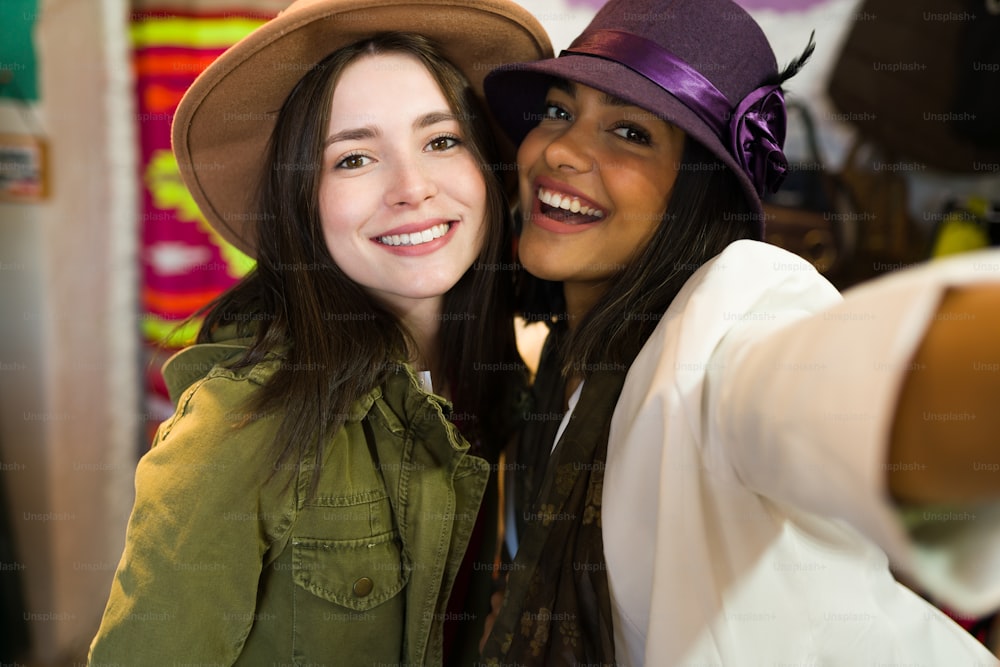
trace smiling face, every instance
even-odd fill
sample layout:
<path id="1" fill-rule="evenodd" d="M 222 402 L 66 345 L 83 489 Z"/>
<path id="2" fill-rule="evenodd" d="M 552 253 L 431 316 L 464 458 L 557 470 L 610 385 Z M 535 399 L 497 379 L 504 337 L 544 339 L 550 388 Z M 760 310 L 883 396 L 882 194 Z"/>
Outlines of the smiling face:
<path id="1" fill-rule="evenodd" d="M 441 296 L 455 285 L 477 257 L 485 236 L 486 186 L 482 170 L 465 143 L 462 127 L 433 76 L 414 56 L 397 53 L 362 56 L 344 68 L 333 94 L 319 189 L 319 211 L 324 236 L 331 255 L 342 271 L 398 316 L 427 305 L 439 307 Z"/>
<path id="2" fill-rule="evenodd" d="M 564 290 L 570 307 L 584 293 L 583 301 L 590 304 L 603 294 L 609 278 L 620 272 L 649 240 L 661 222 L 677 174 L 684 143 L 683 132 L 639 107 L 633 106 L 590 87 L 570 82 L 561 82 L 549 89 L 542 121 L 525 137 L 518 150 L 520 193 L 524 224 L 519 244 L 519 256 L 526 269 L 539 278 L 564 282 Z"/>

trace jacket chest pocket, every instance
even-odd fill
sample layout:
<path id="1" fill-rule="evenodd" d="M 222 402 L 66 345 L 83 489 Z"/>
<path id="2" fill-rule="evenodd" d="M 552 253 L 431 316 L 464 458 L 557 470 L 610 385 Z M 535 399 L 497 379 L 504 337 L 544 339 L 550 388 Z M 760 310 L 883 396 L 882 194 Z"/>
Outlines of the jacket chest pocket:
<path id="1" fill-rule="evenodd" d="M 404 593 L 410 572 L 404 565 L 397 533 L 389 532 L 367 538 L 334 540 L 299 537 L 292 539 L 293 653 L 296 664 L 337 666 L 341 665 L 364 666 L 399 664 L 403 661 L 406 597 Z"/>
<path id="2" fill-rule="evenodd" d="M 301 538 L 293 538 L 293 577 L 296 584 L 313 595 L 354 611 L 365 611 L 375 608 L 398 594 L 407 583 L 408 570 L 403 563 L 399 541 L 395 531 L 367 538 L 348 540 L 332 540 Z"/>

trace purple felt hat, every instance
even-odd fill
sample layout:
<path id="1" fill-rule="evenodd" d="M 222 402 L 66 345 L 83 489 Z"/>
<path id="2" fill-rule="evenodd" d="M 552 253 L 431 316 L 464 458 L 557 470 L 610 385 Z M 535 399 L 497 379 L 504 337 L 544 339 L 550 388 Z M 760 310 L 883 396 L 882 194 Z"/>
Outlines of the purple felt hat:
<path id="1" fill-rule="evenodd" d="M 539 121 L 551 76 L 575 81 L 615 96 L 648 111 L 678 127 L 705 146 L 735 173 L 763 230 L 762 194 L 778 189 L 788 168 L 782 149 L 785 137 L 786 117 L 776 61 L 767 38 L 750 15 L 730 0 L 610 0 L 597 14 L 581 35 L 556 58 L 504 66 L 491 72 L 485 82 L 485 94 L 499 124 L 517 145 Z"/>

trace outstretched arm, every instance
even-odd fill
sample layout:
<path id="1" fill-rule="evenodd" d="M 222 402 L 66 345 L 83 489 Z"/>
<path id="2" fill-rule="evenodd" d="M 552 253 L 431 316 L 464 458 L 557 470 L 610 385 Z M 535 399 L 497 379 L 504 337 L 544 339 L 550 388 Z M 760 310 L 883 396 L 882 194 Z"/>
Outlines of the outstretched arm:
<path id="1" fill-rule="evenodd" d="M 794 263 L 788 259 L 774 260 L 774 283 L 752 308 L 732 317 L 740 321 L 712 351 L 705 394 L 710 447 L 703 452 L 707 461 L 725 460 L 745 487 L 780 504 L 847 522 L 885 550 L 894 564 L 940 600 L 966 613 L 978 615 L 998 608 L 1000 581 L 995 564 L 1000 554 L 1000 454 L 1000 367 L 1000 251 L 991 250 L 932 262 L 859 285 L 819 312 L 783 324 L 781 314 L 800 301 L 798 286 L 811 283 L 808 271 L 791 272 L 783 283 L 778 269 Z"/>
<path id="2" fill-rule="evenodd" d="M 965 503 L 1000 497 L 1000 283 L 952 287 L 945 294 L 906 373 L 897 404 L 890 437 L 888 475 L 889 490 L 897 501 L 908 504 Z"/>

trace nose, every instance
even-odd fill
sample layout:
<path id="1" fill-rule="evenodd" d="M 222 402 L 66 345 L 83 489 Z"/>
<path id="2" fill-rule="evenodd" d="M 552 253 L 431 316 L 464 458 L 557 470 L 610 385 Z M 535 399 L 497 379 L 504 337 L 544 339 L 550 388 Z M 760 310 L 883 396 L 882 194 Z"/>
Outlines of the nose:
<path id="1" fill-rule="evenodd" d="M 543 152 L 546 162 L 550 168 L 555 170 L 584 173 L 591 170 L 595 162 L 588 138 L 586 127 L 578 122 L 571 124 L 557 135 L 553 137 Z"/>
<path id="2" fill-rule="evenodd" d="M 400 159 L 397 164 L 385 193 L 385 203 L 389 206 L 414 206 L 434 196 L 439 191 L 427 165 L 420 164 L 419 160 L 405 159 Z"/>

